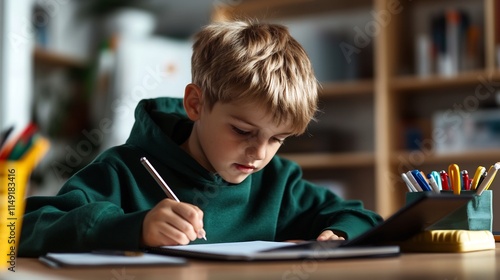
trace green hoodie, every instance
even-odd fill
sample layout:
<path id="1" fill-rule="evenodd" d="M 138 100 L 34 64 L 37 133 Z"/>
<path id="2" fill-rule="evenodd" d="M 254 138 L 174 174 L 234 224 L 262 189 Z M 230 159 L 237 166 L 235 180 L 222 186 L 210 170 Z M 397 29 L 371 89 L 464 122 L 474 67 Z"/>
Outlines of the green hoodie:
<path id="1" fill-rule="evenodd" d="M 249 176 L 239 184 L 226 183 L 221 177 L 206 170 L 179 146 L 190 134 L 192 122 L 186 118 L 181 99 L 159 98 L 140 101 L 135 113 L 136 120 L 129 138 L 124 145 L 114 147 L 102 153 L 91 163 L 68 180 L 55 197 L 29 197 L 27 201 L 18 256 L 37 256 L 50 252 L 80 252 L 98 249 L 113 249 L 136 250 L 141 248 L 142 223 L 147 212 L 166 196 L 162 190 L 140 162 L 140 158 L 146 156 L 181 201 L 196 205 L 204 211 L 204 227 L 209 241 L 197 240 L 192 243 L 209 243 L 257 240 L 281 241 L 291 239 L 315 239 L 325 228 L 343 232 L 350 238 L 356 237 L 383 220 L 379 215 L 365 209 L 359 200 L 344 200 L 328 190 L 303 179 L 300 166 L 276 155 L 264 169 Z"/>

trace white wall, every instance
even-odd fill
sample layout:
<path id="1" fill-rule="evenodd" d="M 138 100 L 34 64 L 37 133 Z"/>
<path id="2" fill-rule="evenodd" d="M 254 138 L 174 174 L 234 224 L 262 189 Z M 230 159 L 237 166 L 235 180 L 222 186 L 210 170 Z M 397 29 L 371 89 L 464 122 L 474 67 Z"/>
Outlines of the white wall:
<path id="1" fill-rule="evenodd" d="M 0 41 L 1 45 L 0 52 L 0 129 L 4 129 L 14 124 L 16 131 L 22 130 L 30 120 L 31 115 L 32 85 L 32 55 L 33 41 L 32 39 L 33 31 L 30 18 L 32 2 L 31 0 L 16 1 L 17 0 L 2 0 L 0 4 L 2 7 L 0 11 L 0 18 L 2 22 L 0 25 Z"/>
<path id="2" fill-rule="evenodd" d="M 3 48 L 4 43 L 3 36 L 4 23 L 3 19 L 5 18 L 4 15 L 4 2 L 0 0 L 0 85 L 4 84 L 3 83 L 3 52 L 4 46 Z M 2 113 L 1 112 L 3 112 L 3 107 L 2 88 L 0 87 L 0 131 L 4 126 L 3 121 L 4 117 Z"/>

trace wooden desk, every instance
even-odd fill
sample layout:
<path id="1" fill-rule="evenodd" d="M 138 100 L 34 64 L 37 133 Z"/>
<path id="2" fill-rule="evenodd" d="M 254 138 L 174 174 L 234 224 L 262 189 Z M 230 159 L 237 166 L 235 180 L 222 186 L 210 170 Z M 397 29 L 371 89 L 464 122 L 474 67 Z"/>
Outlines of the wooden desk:
<path id="1" fill-rule="evenodd" d="M 248 262 L 242 263 L 199 261 L 191 260 L 186 266 L 160 267 L 110 267 L 86 269 L 74 268 L 53 269 L 46 266 L 35 259 L 21 258 L 17 260 L 16 272 L 4 272 L 0 275 L 0 279 L 49 279 L 53 280 L 62 279 L 104 279 L 129 280 L 156 279 L 223 280 L 264 279 L 297 280 L 312 279 L 431 279 L 447 280 L 470 279 L 500 279 L 500 246 L 498 242 L 496 250 L 462 253 L 436 253 L 428 254 L 421 253 L 403 254 L 399 257 L 332 260 L 309 260 L 278 262 Z"/>

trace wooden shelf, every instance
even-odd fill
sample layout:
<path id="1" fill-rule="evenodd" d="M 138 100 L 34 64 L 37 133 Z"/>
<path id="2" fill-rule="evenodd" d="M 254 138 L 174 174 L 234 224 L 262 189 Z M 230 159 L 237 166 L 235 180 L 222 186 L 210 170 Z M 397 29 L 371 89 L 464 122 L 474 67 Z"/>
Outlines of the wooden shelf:
<path id="1" fill-rule="evenodd" d="M 449 77 L 438 75 L 434 75 L 426 77 L 415 77 L 417 76 L 400 77 L 394 78 L 390 84 L 391 89 L 398 91 L 405 91 L 428 90 L 446 88 L 458 88 L 464 86 L 472 86 L 480 84 L 484 81 L 496 80 L 500 79 L 500 70 L 492 71 L 478 70 L 480 71 L 475 71 L 460 73 L 454 76 Z"/>
<path id="2" fill-rule="evenodd" d="M 322 89 L 320 90 L 320 94 L 325 97 L 342 96 L 362 95 L 373 94 L 374 90 L 374 83 L 372 79 L 367 80 L 352 81 L 340 82 L 328 82 L 322 84 Z"/>
<path id="3" fill-rule="evenodd" d="M 222 12 L 233 17 L 248 17 L 264 19 L 269 18 L 274 18 L 272 19 L 295 17 L 324 13 L 334 11 L 338 11 L 363 8 L 364 9 L 369 9 L 372 5 L 372 0 L 366 0 L 335 1 L 327 0 L 276 0 L 272 1 L 264 0 L 246 0 L 239 3 L 236 5 L 224 5 L 224 8 L 228 10 Z"/>
<path id="4" fill-rule="evenodd" d="M 483 150 L 473 150 L 465 152 L 456 153 L 436 154 L 437 153 L 426 154 L 422 157 L 419 157 L 419 159 L 423 158 L 422 164 L 449 164 L 455 162 L 468 162 L 481 161 L 494 163 L 500 161 L 500 149 L 485 149 Z M 400 163 L 403 159 L 407 162 L 413 152 L 403 151 L 405 152 L 396 152 L 391 158 L 392 163 Z"/>
<path id="5" fill-rule="evenodd" d="M 82 60 L 64 55 L 59 54 L 39 47 L 35 48 L 33 56 L 34 56 L 35 66 L 39 65 L 47 65 L 59 67 L 67 67 L 71 68 L 82 69 L 86 67 L 86 63 Z"/>
<path id="6" fill-rule="evenodd" d="M 282 154 L 279 155 L 283 157 L 289 159 L 298 163 L 303 169 L 320 168 L 342 168 L 365 167 L 369 167 L 374 165 L 374 154 L 367 152 L 354 152 L 352 153 L 300 153 L 294 154 L 292 153 Z"/>

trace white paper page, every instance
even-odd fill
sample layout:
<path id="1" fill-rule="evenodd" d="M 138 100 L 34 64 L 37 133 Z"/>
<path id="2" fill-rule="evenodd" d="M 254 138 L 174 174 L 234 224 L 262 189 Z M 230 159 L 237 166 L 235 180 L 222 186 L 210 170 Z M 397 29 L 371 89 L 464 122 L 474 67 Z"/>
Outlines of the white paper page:
<path id="1" fill-rule="evenodd" d="M 112 265 L 137 265 L 160 264 L 182 264 L 187 261 L 183 258 L 151 254 L 144 254 L 140 256 L 127 256 L 107 255 L 91 253 L 48 253 L 47 257 L 57 260 L 67 265 L 83 266 Z"/>
<path id="2" fill-rule="evenodd" d="M 229 255 L 251 255 L 257 253 L 261 251 L 274 249 L 276 248 L 295 245 L 295 243 L 285 242 L 257 241 L 249 241 L 247 242 L 233 242 L 225 243 L 203 244 L 199 244 L 179 246 L 164 246 L 161 248 L 166 248 L 179 250 L 186 251 L 206 253 L 222 254 Z"/>

